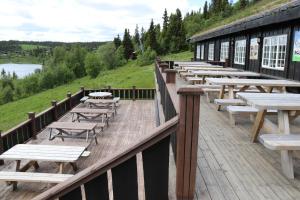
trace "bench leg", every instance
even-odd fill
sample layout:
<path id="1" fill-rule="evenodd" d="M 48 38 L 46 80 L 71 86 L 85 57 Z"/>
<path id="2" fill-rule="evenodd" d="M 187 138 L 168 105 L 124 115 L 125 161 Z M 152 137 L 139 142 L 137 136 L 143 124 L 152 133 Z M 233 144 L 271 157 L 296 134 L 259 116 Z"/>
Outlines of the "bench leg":
<path id="1" fill-rule="evenodd" d="M 18 160 L 16 162 L 16 167 L 15 171 L 18 172 L 20 171 L 20 168 L 21 162 L 22 161 Z M 12 183 L 12 188 L 14 192 L 17 188 L 17 182 L 15 181 L 13 182 Z"/>
<path id="2" fill-rule="evenodd" d="M 293 151 L 284 150 L 282 150 L 281 153 L 281 162 L 282 170 L 285 176 L 290 179 L 294 179 L 293 159 L 292 152 Z M 289 119 L 289 115 L 288 111 L 280 111 L 279 109 L 278 114 L 278 120 L 279 132 L 282 134 L 290 134 Z"/>
<path id="3" fill-rule="evenodd" d="M 233 126 L 237 125 L 236 124 L 235 117 L 233 114 L 229 113 L 230 124 Z"/>

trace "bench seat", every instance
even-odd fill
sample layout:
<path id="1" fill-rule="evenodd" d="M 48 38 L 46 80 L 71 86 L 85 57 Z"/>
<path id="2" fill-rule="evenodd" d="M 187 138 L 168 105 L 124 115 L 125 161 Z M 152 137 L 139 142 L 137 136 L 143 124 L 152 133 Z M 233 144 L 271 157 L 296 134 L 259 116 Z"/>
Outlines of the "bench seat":
<path id="1" fill-rule="evenodd" d="M 239 99 L 215 99 L 214 102 L 215 104 L 224 106 L 237 105 L 245 105 L 245 102 L 243 100 Z"/>
<path id="2" fill-rule="evenodd" d="M 226 108 L 228 112 L 232 114 L 247 113 L 257 113 L 259 110 L 256 108 L 249 106 L 233 106 L 229 105 L 231 106 L 227 106 L 227 108 Z"/>
<path id="3" fill-rule="evenodd" d="M 264 134 L 259 136 L 259 141 L 267 148 L 271 150 L 300 150 L 300 134 L 291 134 L 287 135 L 281 134 Z"/>
<path id="4" fill-rule="evenodd" d="M 83 103 L 88 99 L 90 98 L 87 96 L 85 96 L 81 98 L 80 101 L 81 102 Z"/>
<path id="5" fill-rule="evenodd" d="M 47 173 L 27 172 L 16 172 L 0 171 L 0 180 L 3 181 L 8 181 L 25 182 L 29 182 L 48 183 L 59 183 L 64 181 L 73 176 L 72 174 L 61 174 Z"/>

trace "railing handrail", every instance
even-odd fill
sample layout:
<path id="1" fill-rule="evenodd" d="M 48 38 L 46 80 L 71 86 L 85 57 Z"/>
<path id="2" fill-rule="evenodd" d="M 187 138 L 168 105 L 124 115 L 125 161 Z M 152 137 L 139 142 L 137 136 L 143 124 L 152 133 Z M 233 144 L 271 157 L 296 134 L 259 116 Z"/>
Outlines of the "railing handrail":
<path id="1" fill-rule="evenodd" d="M 71 191 L 85 183 L 102 174 L 106 172 L 110 169 L 120 164 L 134 156 L 138 153 L 157 143 L 163 139 L 170 135 L 176 131 L 179 120 L 178 116 L 175 117 L 158 127 L 150 134 L 140 141 L 136 142 L 131 145 L 127 149 L 117 153 L 114 155 L 103 159 L 103 160 L 99 161 L 75 175 L 66 181 L 56 185 L 50 189 L 39 195 L 32 200 L 45 200 L 54 199 L 59 197 Z"/>

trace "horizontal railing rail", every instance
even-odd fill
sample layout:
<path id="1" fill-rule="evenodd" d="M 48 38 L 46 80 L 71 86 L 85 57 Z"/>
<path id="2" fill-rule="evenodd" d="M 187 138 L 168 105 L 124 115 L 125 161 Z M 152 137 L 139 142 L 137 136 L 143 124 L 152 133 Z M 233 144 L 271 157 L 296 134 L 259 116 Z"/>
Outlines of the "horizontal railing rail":
<path id="1" fill-rule="evenodd" d="M 45 128 L 51 123 L 59 119 L 74 107 L 78 105 L 82 97 L 87 95 L 91 92 L 100 91 L 107 91 L 112 92 L 113 97 L 119 97 L 122 99 L 143 100 L 150 99 L 154 99 L 155 97 L 156 90 L 152 88 L 137 88 L 134 86 L 131 88 L 110 88 L 110 87 L 102 89 L 84 89 L 82 86 L 81 90 L 72 95 L 68 92 L 67 97 L 59 102 L 53 101 L 51 103 L 52 106 L 38 114 L 32 113 L 28 113 L 28 119 L 18 125 L 3 133 L 2 134 L 0 130 L 0 154 L 18 144 L 26 143 L 31 139 L 35 139 L 37 134 Z"/>
<path id="2" fill-rule="evenodd" d="M 85 196 L 87 200 L 92 199 L 109 199 L 108 180 L 107 171 L 111 170 L 112 175 L 113 193 L 114 199 L 138 199 L 137 172 L 136 154 L 142 153 L 143 161 L 143 167 L 145 190 L 145 195 L 146 199 L 168 199 L 169 150 L 169 139 L 170 134 L 177 130 L 178 121 L 178 117 L 175 117 L 157 128 L 150 134 L 140 141 L 134 143 L 124 150 L 110 157 L 97 162 L 91 166 L 85 169 L 66 181 L 57 185 L 34 198 L 34 200 L 50 200 L 57 198 L 67 200 L 81 200 L 83 195 L 81 189 L 82 185 L 84 188 Z"/>

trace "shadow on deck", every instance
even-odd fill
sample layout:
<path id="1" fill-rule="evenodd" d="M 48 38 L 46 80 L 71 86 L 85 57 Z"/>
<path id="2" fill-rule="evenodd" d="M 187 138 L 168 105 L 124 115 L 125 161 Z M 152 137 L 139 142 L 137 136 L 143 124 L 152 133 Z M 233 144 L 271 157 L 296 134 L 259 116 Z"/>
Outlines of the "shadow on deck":
<path id="1" fill-rule="evenodd" d="M 155 106 L 153 100 L 124 101 L 119 102 L 122 103 L 118 109 L 118 114 L 110 121 L 109 126 L 104 129 L 104 131 L 97 135 L 98 145 L 93 141 L 88 149 L 91 153 L 88 157 L 79 159 L 77 163 L 80 171 L 90 166 L 96 162 L 117 152 L 129 146 L 134 141 L 138 141 L 140 137 L 150 133 L 156 127 L 155 120 Z M 2 182 L 0 185 L 0 199 L 12 199 L 16 200 L 20 199 L 24 200 L 31 199 L 35 196 L 50 188 L 51 184 L 27 183 L 18 183 L 18 190 L 13 192 L 11 187 Z M 77 139 L 71 139 L 67 138 L 64 143 L 58 138 L 52 141 L 48 141 L 49 133 L 47 129 L 38 135 L 38 139 L 31 142 L 32 143 L 71 145 L 75 145 L 86 146 L 87 144 L 85 140 Z M 58 171 L 58 167 L 55 163 L 41 162 L 38 172 L 44 172 L 55 173 Z M 15 162 L 5 162 L 5 166 L 1 166 L 1 170 L 13 171 L 15 166 Z M 71 121 L 71 116 L 69 113 L 60 119 L 60 121 Z M 63 173 L 74 173 L 69 165 Z M 143 200 L 142 191 L 139 198 Z M 138 182 L 143 182 L 139 180 Z"/>

